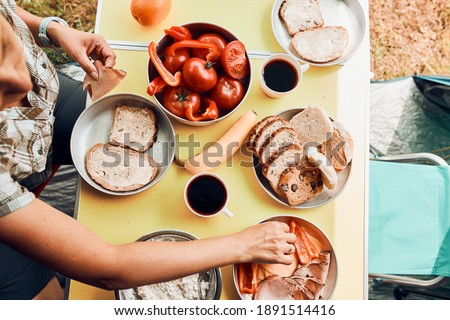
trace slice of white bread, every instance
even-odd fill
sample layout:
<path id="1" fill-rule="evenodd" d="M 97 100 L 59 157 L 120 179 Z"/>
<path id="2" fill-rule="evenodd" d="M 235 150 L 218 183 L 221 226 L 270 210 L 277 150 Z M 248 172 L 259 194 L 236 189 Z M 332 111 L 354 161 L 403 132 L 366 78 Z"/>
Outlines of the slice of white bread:
<path id="1" fill-rule="evenodd" d="M 302 161 L 303 155 L 302 150 L 299 146 L 295 145 L 290 145 L 286 147 L 279 150 L 262 168 L 262 172 L 264 176 L 268 179 L 273 190 L 278 194 L 278 186 L 280 177 L 282 172 L 287 168 L 298 165 Z"/>
<path id="2" fill-rule="evenodd" d="M 276 116 L 268 116 L 264 118 L 257 123 L 252 130 L 249 135 L 248 142 L 248 148 L 250 151 L 254 151 L 254 141 L 256 138 L 260 130 L 269 122 L 279 117 Z"/>
<path id="3" fill-rule="evenodd" d="M 319 27 L 323 26 L 324 22 L 320 9 L 319 2 L 318 0 L 285 0 L 280 8 L 279 14 L 280 18 L 284 23 L 289 34 L 292 36 L 301 31 L 304 31 L 312 28 Z"/>
<path id="4" fill-rule="evenodd" d="M 313 198 L 320 193 L 323 189 L 322 175 L 320 170 L 316 168 L 309 168 L 300 164 L 299 166 L 287 168 L 281 173 L 278 186 L 278 190 L 280 197 L 287 201 L 290 206 L 297 206 Z"/>
<path id="5" fill-rule="evenodd" d="M 312 29 L 296 33 L 292 39 L 292 45 L 301 58 L 308 61 L 318 63 L 325 63 L 336 59 L 344 53 L 348 43 L 348 32 L 343 26 L 325 26 L 324 27 Z"/>
<path id="6" fill-rule="evenodd" d="M 334 121 L 333 124 L 333 133 L 332 137 L 322 144 L 321 148 L 321 152 L 325 154 L 329 158 L 331 158 L 332 165 L 337 172 L 341 171 L 351 162 L 353 157 L 353 153 L 354 143 L 350 133 L 346 129 L 340 122 Z"/>
<path id="7" fill-rule="evenodd" d="M 259 131 L 254 141 L 253 149 L 256 156 L 259 156 L 260 150 L 261 148 L 268 139 L 270 139 L 272 133 L 277 130 L 284 127 L 291 127 L 291 126 L 288 121 L 280 117 L 276 117 L 276 118 L 270 121 L 260 130 Z"/>
<path id="8" fill-rule="evenodd" d="M 293 128 L 297 131 L 299 141 L 304 145 L 309 146 L 319 146 L 331 137 L 333 132 L 333 127 L 332 122 L 326 113 L 322 108 L 314 106 L 309 106 L 291 118 L 290 122 Z"/>
<path id="9" fill-rule="evenodd" d="M 141 153 L 130 149 L 112 145 L 99 143 L 93 146 L 88 152 L 86 158 L 86 169 L 90 177 L 101 186 L 112 191 L 129 191 L 138 189 L 150 183 L 156 176 L 158 169 L 157 165 L 153 159 L 145 153 Z"/>
<path id="10" fill-rule="evenodd" d="M 319 152 L 316 147 L 310 147 L 306 152 L 307 161 L 312 165 L 320 170 L 322 174 L 323 180 L 324 185 L 330 190 L 334 189 L 338 182 L 338 176 L 336 171 L 332 165 L 331 159 L 327 159 L 325 155 Z"/>
<path id="11" fill-rule="evenodd" d="M 280 149 L 284 147 L 289 145 L 294 144 L 301 146 L 301 144 L 297 137 L 297 134 L 295 130 L 289 126 L 290 127 L 282 127 L 272 133 L 270 139 L 267 139 L 266 141 L 260 149 L 259 156 L 260 162 L 263 164 L 267 163 L 272 156 Z"/>
<path id="12" fill-rule="evenodd" d="M 141 152 L 148 150 L 152 146 L 156 139 L 157 135 L 157 121 L 156 116 L 152 109 L 148 107 L 140 107 L 118 106 L 115 110 L 114 119 L 109 138 L 109 143 L 113 145 L 125 147 Z"/>

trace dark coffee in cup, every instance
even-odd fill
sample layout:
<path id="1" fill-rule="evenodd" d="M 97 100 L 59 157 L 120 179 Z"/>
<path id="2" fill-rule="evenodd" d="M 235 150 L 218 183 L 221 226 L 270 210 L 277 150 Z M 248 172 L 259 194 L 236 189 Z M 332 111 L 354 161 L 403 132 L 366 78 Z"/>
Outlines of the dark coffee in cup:
<path id="1" fill-rule="evenodd" d="M 198 214 L 207 216 L 219 213 L 224 207 L 227 201 L 227 189 L 221 180 L 212 175 L 199 175 L 192 180 L 188 185 L 186 189 L 186 199 L 190 208 Z"/>
<path id="2" fill-rule="evenodd" d="M 274 91 L 279 92 L 286 92 L 291 90 L 297 86 L 298 80 L 297 72 L 294 66 L 289 62 L 285 60 L 280 59 L 276 59 L 269 62 L 264 68 L 264 72 L 263 74 L 264 80 L 267 86 Z"/>

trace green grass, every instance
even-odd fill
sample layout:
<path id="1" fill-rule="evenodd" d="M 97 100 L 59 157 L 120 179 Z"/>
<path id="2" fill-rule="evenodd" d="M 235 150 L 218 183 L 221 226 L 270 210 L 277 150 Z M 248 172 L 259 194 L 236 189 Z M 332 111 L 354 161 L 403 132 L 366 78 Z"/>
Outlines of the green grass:
<path id="1" fill-rule="evenodd" d="M 89 32 L 93 32 L 95 23 L 97 4 L 97 0 L 64 0 L 60 1 L 52 0 L 54 1 L 44 0 L 16 0 L 17 5 L 29 12 L 35 15 L 43 17 L 53 16 L 57 16 L 65 20 L 72 27 L 78 30 Z M 68 61 L 63 59 L 50 50 L 44 49 L 52 62 L 56 64 L 66 63 Z"/>

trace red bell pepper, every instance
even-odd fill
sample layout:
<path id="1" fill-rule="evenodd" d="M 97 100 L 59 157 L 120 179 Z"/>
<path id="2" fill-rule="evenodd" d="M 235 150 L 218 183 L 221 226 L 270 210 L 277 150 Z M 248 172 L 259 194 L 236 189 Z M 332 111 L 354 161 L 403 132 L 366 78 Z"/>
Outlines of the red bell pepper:
<path id="1" fill-rule="evenodd" d="M 220 53 L 216 45 L 212 43 L 200 41 L 198 40 L 180 40 L 182 41 L 178 41 L 168 47 L 166 54 L 174 56 L 176 54 L 176 50 L 180 48 L 186 47 L 187 48 L 200 48 L 207 49 L 210 51 L 209 52 L 206 56 L 206 60 L 210 62 L 217 60 L 220 56 Z"/>
<path id="2" fill-rule="evenodd" d="M 170 71 L 168 71 L 159 57 L 157 53 L 157 45 L 156 43 L 152 41 L 149 46 L 148 49 L 149 54 L 152 62 L 161 77 L 168 85 L 172 86 L 176 86 L 180 85 L 181 81 L 181 72 L 176 72 L 174 76 Z"/>
<path id="3" fill-rule="evenodd" d="M 165 34 L 173 37 L 175 41 L 187 40 L 191 40 L 192 38 L 192 36 L 190 32 L 186 27 L 178 26 L 173 26 L 169 29 L 164 29 Z"/>
<path id="4" fill-rule="evenodd" d="M 238 276 L 239 292 L 244 293 L 251 294 L 256 292 L 257 288 L 257 284 L 258 266 L 257 264 L 249 263 L 241 263 L 238 267 Z"/>
<path id="5" fill-rule="evenodd" d="M 163 90 L 167 85 L 167 83 L 163 80 L 161 76 L 157 76 L 157 77 L 153 79 L 150 83 L 147 88 L 147 93 L 151 96 L 152 96 L 159 92 L 163 91 Z"/>
<path id="6" fill-rule="evenodd" d="M 202 103 L 205 102 L 208 104 L 205 111 L 199 116 L 195 116 L 191 105 L 186 108 L 186 116 L 189 120 L 194 121 L 210 120 L 217 119 L 219 115 L 219 111 L 217 105 L 214 100 L 210 99 L 211 98 L 202 97 Z"/>
<path id="7" fill-rule="evenodd" d="M 310 239 L 305 231 L 292 219 L 289 224 L 290 228 L 290 232 L 295 234 L 298 238 L 294 244 L 296 249 L 296 253 L 299 259 L 301 265 L 305 265 L 309 263 L 314 259 L 319 258 L 319 252 Z"/>

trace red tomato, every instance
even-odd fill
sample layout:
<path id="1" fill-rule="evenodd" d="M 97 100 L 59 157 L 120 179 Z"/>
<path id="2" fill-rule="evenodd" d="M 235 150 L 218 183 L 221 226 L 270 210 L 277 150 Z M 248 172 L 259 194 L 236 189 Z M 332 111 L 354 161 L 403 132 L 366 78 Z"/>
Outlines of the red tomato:
<path id="1" fill-rule="evenodd" d="M 201 41 L 215 44 L 219 52 L 219 53 L 223 50 L 227 43 L 227 41 L 221 36 L 217 34 L 213 33 L 206 33 L 201 35 L 196 39 L 200 41 Z M 192 51 L 192 56 L 194 57 L 198 57 L 206 60 L 206 56 L 210 50 L 206 49 L 198 48 L 193 48 Z"/>
<path id="2" fill-rule="evenodd" d="M 207 61 L 199 58 L 194 57 L 187 60 L 184 65 L 182 69 L 182 74 L 185 85 L 189 88 L 195 91 L 200 92 L 204 92 L 212 89 L 215 85 L 217 81 L 217 73 L 213 67 L 213 63 Z"/>
<path id="3" fill-rule="evenodd" d="M 192 106 L 193 113 L 197 112 L 200 107 L 201 100 L 200 95 L 196 92 L 191 91 L 181 86 L 175 87 L 171 87 L 169 86 L 165 88 L 163 95 L 163 106 L 169 111 L 173 114 L 177 116 L 182 118 L 186 118 L 186 108 Z"/>
<path id="4" fill-rule="evenodd" d="M 243 43 L 237 40 L 234 40 L 226 45 L 222 52 L 220 57 L 222 66 L 225 72 L 230 76 L 236 79 L 241 79 L 247 76 L 249 72 L 249 62 L 245 54 L 245 47 Z"/>
<path id="5" fill-rule="evenodd" d="M 164 50 L 165 58 L 165 59 L 163 63 L 166 68 L 172 73 L 176 73 L 176 72 L 181 70 L 184 64 L 190 57 L 189 51 L 185 48 L 181 48 L 176 50 L 176 54 L 173 56 L 167 55 L 167 51 L 169 47 L 168 47 Z"/>
<path id="6" fill-rule="evenodd" d="M 245 93 L 245 89 L 242 83 L 238 80 L 231 77 L 227 75 L 223 75 L 219 77 L 216 85 L 211 92 L 210 97 L 216 102 L 220 109 L 224 110 L 229 111 L 235 108 L 243 98 Z"/>

